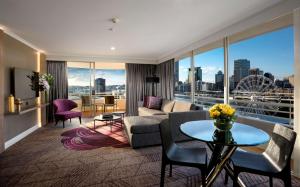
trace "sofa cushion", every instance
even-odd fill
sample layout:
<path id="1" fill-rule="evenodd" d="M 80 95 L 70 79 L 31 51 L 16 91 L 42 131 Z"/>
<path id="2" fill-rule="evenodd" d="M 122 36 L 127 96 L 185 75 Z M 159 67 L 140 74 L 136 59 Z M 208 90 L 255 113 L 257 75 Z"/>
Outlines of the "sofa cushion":
<path id="1" fill-rule="evenodd" d="M 172 112 L 172 111 L 175 101 L 168 100 L 164 99 L 162 103 L 161 110 L 162 111 L 166 113 L 168 113 Z"/>
<path id="2" fill-rule="evenodd" d="M 149 96 L 144 96 L 143 105 L 143 107 L 147 107 L 148 105 L 149 100 Z"/>
<path id="3" fill-rule="evenodd" d="M 148 104 L 147 108 L 152 109 L 160 110 L 161 106 L 162 100 L 160 97 L 150 96 L 149 95 Z"/>
<path id="4" fill-rule="evenodd" d="M 159 110 L 150 109 L 145 107 L 139 107 L 138 110 L 139 116 L 144 116 L 159 115 L 165 115 L 166 113 Z"/>
<path id="5" fill-rule="evenodd" d="M 124 123 L 127 129 L 132 133 L 137 134 L 150 133 L 159 132 L 159 125 L 163 120 L 168 118 L 168 116 L 166 115 L 157 115 L 155 116 L 133 116 L 125 117 L 124 119 Z"/>
<path id="6" fill-rule="evenodd" d="M 183 102 L 177 101 L 175 103 L 172 111 L 175 112 L 181 112 L 190 111 L 191 107 L 192 104 L 187 102 Z"/>

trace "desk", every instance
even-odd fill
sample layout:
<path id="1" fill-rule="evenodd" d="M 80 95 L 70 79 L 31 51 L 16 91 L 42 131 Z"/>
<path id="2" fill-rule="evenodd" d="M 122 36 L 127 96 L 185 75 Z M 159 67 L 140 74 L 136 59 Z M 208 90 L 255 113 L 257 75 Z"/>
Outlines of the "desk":
<path id="1" fill-rule="evenodd" d="M 212 155 L 209 162 L 208 167 L 208 175 L 206 178 L 206 182 L 207 186 L 211 186 L 217 177 L 224 168 L 231 178 L 233 176 L 233 172 L 232 168 L 229 163 L 230 158 L 239 146 L 255 146 L 269 142 L 270 136 L 265 132 L 257 128 L 243 124 L 238 123 L 234 123 L 232 129 L 229 131 L 220 131 L 215 128 L 212 120 L 203 120 L 201 121 L 193 121 L 184 123 L 180 127 L 181 132 L 186 135 L 194 139 L 205 142 L 212 151 Z M 238 178 L 239 185 L 244 186 L 243 182 Z"/>

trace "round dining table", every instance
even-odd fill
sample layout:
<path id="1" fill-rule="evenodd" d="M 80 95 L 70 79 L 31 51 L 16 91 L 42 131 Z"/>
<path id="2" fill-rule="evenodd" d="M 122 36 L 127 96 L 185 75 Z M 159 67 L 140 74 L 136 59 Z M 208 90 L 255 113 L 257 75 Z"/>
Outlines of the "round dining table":
<path id="1" fill-rule="evenodd" d="M 235 122 L 231 130 L 227 131 L 222 131 L 215 128 L 213 120 L 203 120 L 199 121 L 192 121 L 181 124 L 180 129 L 182 133 L 191 138 L 197 140 L 201 141 L 206 143 L 211 151 L 212 151 L 212 155 L 209 161 L 208 166 L 208 174 L 206 178 L 206 185 L 211 186 L 218 176 L 223 169 L 225 169 L 228 175 L 233 179 L 233 170 L 230 164 L 230 158 L 234 153 L 238 147 L 256 146 L 267 143 L 270 139 L 270 136 L 264 131 L 255 127 Z M 240 178 L 238 178 L 238 184 L 243 187 L 244 185 Z"/>

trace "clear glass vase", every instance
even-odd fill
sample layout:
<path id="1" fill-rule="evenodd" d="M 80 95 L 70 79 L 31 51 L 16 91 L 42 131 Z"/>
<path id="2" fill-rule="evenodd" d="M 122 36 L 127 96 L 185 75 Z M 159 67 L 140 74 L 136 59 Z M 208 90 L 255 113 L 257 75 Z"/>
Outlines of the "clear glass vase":
<path id="1" fill-rule="evenodd" d="M 229 131 L 232 127 L 234 122 L 230 120 L 223 120 L 215 119 L 214 122 L 215 127 L 219 130 L 222 131 Z"/>

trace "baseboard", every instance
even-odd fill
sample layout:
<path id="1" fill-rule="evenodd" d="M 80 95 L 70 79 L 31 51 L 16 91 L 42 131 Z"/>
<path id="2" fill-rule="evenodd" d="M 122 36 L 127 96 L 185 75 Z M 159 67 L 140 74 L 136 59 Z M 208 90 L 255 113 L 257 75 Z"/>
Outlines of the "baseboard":
<path id="1" fill-rule="evenodd" d="M 23 132 L 11 139 L 5 142 L 5 149 L 6 149 L 13 145 L 27 136 L 39 128 L 39 127 L 40 126 L 36 125 L 32 127 Z"/>

